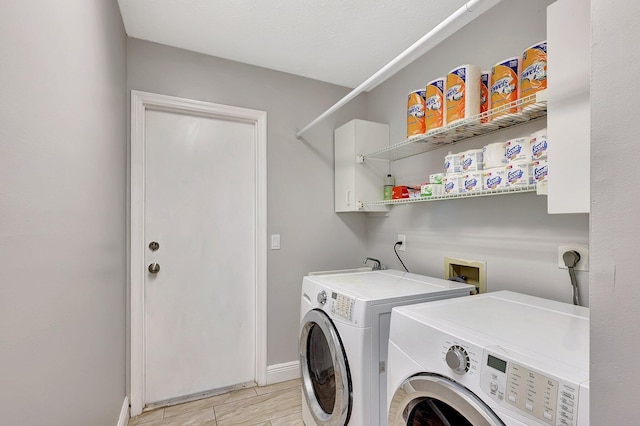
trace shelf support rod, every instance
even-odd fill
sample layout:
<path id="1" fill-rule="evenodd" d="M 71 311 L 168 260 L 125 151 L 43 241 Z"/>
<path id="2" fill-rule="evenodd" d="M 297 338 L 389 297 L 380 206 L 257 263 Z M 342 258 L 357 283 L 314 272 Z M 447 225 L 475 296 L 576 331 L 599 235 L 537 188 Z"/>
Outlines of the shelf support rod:
<path id="1" fill-rule="evenodd" d="M 372 89 L 418 58 L 441 42 L 449 36 L 498 3 L 503 0 L 470 0 L 395 58 L 366 80 L 318 117 L 296 133 L 296 138 L 301 140 L 301 135 L 366 90 Z"/>

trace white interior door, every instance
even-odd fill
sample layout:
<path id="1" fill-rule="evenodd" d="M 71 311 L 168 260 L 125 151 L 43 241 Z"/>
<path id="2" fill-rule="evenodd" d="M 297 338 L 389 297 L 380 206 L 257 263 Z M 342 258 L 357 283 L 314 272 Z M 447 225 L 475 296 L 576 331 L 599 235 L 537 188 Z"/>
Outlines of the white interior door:
<path id="1" fill-rule="evenodd" d="M 259 274 L 259 213 L 257 193 L 259 189 L 256 135 L 256 123 L 227 116 L 168 109 L 147 109 L 143 111 L 142 172 L 140 176 L 143 202 L 140 247 L 143 253 L 135 266 L 132 255 L 132 300 L 135 292 L 134 275 L 142 278 L 141 310 L 142 332 L 142 406 L 246 382 L 257 380 L 257 358 L 261 339 L 257 339 L 257 278 Z M 132 385 L 132 413 L 136 413 L 134 391 Z M 132 218 L 132 252 L 136 237 Z M 141 275 L 133 271 L 137 266 L 145 269 Z M 132 184 L 134 180 L 134 159 L 132 154 Z M 132 327 L 132 349 L 136 344 Z M 132 206 L 136 201 L 132 188 Z M 132 304 L 132 326 L 135 317 Z"/>

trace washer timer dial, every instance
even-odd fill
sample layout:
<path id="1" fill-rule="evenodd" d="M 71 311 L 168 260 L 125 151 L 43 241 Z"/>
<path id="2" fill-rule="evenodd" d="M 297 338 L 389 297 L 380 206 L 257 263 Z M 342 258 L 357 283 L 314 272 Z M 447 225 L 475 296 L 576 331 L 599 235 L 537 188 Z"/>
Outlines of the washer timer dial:
<path id="1" fill-rule="evenodd" d="M 468 354 L 464 348 L 458 345 L 454 345 L 449 348 L 446 354 L 445 359 L 448 366 L 456 373 L 461 374 L 465 374 L 469 370 L 470 366 L 470 359 Z"/>

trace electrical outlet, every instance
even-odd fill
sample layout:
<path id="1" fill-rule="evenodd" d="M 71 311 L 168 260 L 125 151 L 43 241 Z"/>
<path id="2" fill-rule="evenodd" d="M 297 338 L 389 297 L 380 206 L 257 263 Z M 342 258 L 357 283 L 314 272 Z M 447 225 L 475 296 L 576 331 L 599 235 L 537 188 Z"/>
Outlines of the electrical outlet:
<path id="1" fill-rule="evenodd" d="M 397 250 L 400 251 L 406 251 L 406 236 L 403 234 L 398 234 L 398 237 L 396 241 L 397 242 L 401 241 L 403 243 L 397 247 Z"/>
<path id="2" fill-rule="evenodd" d="M 589 250 L 587 245 L 573 244 L 568 244 L 566 245 L 562 245 L 558 247 L 558 267 L 562 269 L 568 269 L 565 265 L 563 258 L 563 254 L 567 251 L 573 250 L 578 252 L 580 255 L 580 259 L 575 268 L 576 271 L 588 271 L 589 261 Z"/>

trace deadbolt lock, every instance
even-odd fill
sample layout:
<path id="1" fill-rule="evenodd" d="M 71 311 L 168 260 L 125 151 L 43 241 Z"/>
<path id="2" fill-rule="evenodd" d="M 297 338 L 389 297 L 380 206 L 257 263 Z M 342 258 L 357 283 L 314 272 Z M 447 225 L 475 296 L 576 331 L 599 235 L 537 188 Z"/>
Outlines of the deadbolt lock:
<path id="1" fill-rule="evenodd" d="M 148 271 L 153 274 L 157 274 L 158 273 L 160 269 L 160 265 L 157 263 L 150 263 L 148 267 Z"/>
<path id="2" fill-rule="evenodd" d="M 155 241 L 153 241 L 149 243 L 149 248 L 153 251 L 157 251 L 159 248 L 159 243 Z"/>

